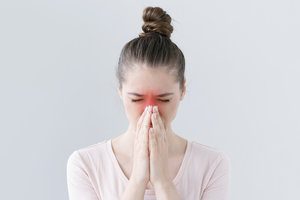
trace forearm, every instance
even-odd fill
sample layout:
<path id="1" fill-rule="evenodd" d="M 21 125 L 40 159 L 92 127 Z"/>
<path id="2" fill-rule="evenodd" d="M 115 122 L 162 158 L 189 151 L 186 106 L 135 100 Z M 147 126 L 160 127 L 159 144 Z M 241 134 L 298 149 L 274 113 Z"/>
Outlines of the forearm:
<path id="1" fill-rule="evenodd" d="M 144 200 L 144 195 L 146 187 L 145 188 L 144 184 L 140 184 L 136 182 L 132 181 L 129 181 L 129 183 L 124 192 L 121 198 L 121 200 Z"/>
<path id="2" fill-rule="evenodd" d="M 155 192 L 157 200 L 181 200 L 180 195 L 177 190 L 174 184 L 170 181 L 163 184 L 158 184 L 154 186 L 155 190 Z"/>

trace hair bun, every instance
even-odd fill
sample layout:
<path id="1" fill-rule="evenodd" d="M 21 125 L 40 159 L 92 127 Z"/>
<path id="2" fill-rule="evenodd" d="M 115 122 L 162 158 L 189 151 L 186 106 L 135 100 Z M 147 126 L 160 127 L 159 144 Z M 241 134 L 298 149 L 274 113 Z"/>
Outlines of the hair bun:
<path id="1" fill-rule="evenodd" d="M 146 7 L 143 12 L 143 19 L 144 23 L 142 27 L 142 29 L 144 32 L 139 34 L 140 37 L 145 36 L 147 33 L 156 32 L 169 38 L 170 38 L 171 34 L 173 31 L 173 27 L 171 24 L 171 18 L 162 8 L 158 7 Z"/>

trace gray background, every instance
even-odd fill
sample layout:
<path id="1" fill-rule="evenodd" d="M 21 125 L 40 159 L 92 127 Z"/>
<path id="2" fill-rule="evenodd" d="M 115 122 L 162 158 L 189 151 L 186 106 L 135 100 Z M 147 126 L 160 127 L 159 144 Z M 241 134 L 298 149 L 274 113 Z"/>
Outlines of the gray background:
<path id="1" fill-rule="evenodd" d="M 42 200 L 67 199 L 66 172 L 66 161 L 72 151 L 121 134 L 127 127 L 128 122 L 116 90 L 117 84 L 114 72 L 119 54 L 124 44 L 135 37 L 141 32 L 142 20 L 142 10 L 147 6 L 162 6 L 173 18 L 174 33 L 171 38 L 184 52 L 186 59 L 187 95 L 181 104 L 173 124 L 174 129 L 184 137 L 224 151 L 230 156 L 232 163 L 232 183 L 231 200 L 265 200 L 300 199 L 299 189 L 300 177 L 299 172 L 300 96 L 299 92 L 300 78 L 300 2 L 295 0 L 259 0 L 243 1 L 237 0 L 193 1 L 105 1 L 53 0 L 49 1 L 33 0 L 10 0 L 0 2 L 0 96 L 0 154 L 1 158 L 0 183 L 0 199 L 18 199 Z"/>

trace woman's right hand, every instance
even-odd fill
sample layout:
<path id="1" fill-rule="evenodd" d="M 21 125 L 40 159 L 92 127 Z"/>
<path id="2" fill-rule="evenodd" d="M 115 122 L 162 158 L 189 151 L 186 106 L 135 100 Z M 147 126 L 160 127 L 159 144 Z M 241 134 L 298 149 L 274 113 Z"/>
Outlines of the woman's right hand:
<path id="1" fill-rule="evenodd" d="M 142 114 L 139 119 L 137 123 L 135 135 L 134 149 L 133 156 L 133 165 L 130 180 L 138 184 L 142 184 L 146 187 L 147 184 L 150 178 L 149 156 L 148 143 L 148 136 L 151 120 L 152 106 L 147 106 Z"/>

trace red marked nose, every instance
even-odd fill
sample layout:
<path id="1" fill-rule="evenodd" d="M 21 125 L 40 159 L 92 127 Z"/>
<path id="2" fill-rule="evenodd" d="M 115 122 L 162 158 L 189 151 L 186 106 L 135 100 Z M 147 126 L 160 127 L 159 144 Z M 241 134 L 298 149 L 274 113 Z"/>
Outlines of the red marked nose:
<path id="1" fill-rule="evenodd" d="M 145 108 L 145 107 L 149 105 L 153 106 L 157 105 L 156 101 L 155 100 L 154 95 L 151 94 L 153 93 L 148 93 L 145 98 L 145 102 L 143 106 L 144 110 Z"/>
<path id="2" fill-rule="evenodd" d="M 147 106 L 148 105 L 154 106 L 155 104 L 155 100 L 152 94 L 151 94 L 149 95 L 148 96 L 146 102 Z"/>
<path id="3" fill-rule="evenodd" d="M 148 92 L 146 96 L 145 97 L 145 102 L 143 106 L 144 110 L 145 108 L 145 107 L 150 105 L 153 106 L 157 103 L 155 101 L 154 94 L 153 96 L 151 92 Z M 152 123 L 150 120 L 150 127 L 152 127 Z M 151 111 L 153 111 L 152 109 Z M 152 108 L 153 110 L 153 107 Z"/>
<path id="4" fill-rule="evenodd" d="M 150 91 L 151 92 L 146 92 L 145 95 L 144 100 L 145 98 L 145 100 L 142 107 L 144 109 L 140 112 L 142 113 L 144 111 L 145 107 L 150 105 L 153 106 L 158 106 L 158 111 L 160 110 L 159 106 L 160 102 L 159 102 L 155 99 L 155 95 L 152 95 L 154 94 Z M 150 121 L 150 127 L 152 127 L 152 123 Z"/>

